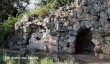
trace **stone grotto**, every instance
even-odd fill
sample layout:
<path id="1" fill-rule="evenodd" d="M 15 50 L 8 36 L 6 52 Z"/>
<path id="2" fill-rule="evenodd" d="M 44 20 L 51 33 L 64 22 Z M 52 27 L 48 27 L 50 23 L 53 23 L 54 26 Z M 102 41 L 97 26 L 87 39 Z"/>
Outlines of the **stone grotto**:
<path id="1" fill-rule="evenodd" d="M 97 54 L 103 54 L 105 58 L 105 56 L 110 54 L 110 1 L 108 0 L 73 0 L 75 1 L 70 4 L 68 4 L 61 7 L 55 11 L 45 15 L 41 17 L 24 15 L 20 21 L 16 22 L 15 27 L 15 32 L 13 36 L 6 37 L 8 38 L 9 49 L 13 49 L 23 50 L 27 49 L 31 51 L 37 51 L 56 52 L 60 53 L 79 54 L 95 54 L 97 57 Z"/>

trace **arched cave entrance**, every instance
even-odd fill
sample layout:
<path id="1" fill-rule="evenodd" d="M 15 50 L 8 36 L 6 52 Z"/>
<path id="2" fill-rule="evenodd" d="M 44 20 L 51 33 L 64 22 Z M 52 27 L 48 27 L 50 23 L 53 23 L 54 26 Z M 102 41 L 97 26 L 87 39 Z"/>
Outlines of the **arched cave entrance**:
<path id="1" fill-rule="evenodd" d="M 94 54 L 94 50 L 95 44 L 91 41 L 92 39 L 92 35 L 90 31 L 90 29 L 86 29 L 88 28 L 84 29 L 80 29 L 78 32 L 78 35 L 76 37 L 76 43 L 75 47 L 76 51 L 76 54 Z"/>

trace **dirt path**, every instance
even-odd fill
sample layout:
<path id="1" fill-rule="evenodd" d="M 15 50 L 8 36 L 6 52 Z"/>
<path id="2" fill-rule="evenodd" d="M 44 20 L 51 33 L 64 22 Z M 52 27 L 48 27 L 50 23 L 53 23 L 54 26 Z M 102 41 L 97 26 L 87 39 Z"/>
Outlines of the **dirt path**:
<path id="1" fill-rule="evenodd" d="M 109 63 L 110 64 L 110 60 L 100 59 L 99 59 L 93 55 L 87 55 L 81 54 L 78 54 L 74 55 L 76 58 L 82 61 L 90 62 L 95 63 Z"/>

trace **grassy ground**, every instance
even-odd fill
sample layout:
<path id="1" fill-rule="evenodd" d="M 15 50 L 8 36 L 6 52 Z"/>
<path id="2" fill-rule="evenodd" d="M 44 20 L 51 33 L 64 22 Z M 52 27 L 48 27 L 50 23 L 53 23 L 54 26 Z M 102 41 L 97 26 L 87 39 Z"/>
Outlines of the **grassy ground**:
<path id="1" fill-rule="evenodd" d="M 79 58 L 75 59 L 77 58 L 68 57 L 64 55 L 62 55 L 58 57 L 56 56 L 58 55 L 52 56 L 51 56 L 44 54 L 46 55 L 40 54 L 38 54 L 32 53 L 24 55 L 22 54 L 23 55 L 16 53 L 17 54 L 13 53 L 1 53 L 0 51 L 0 64 L 101 64 L 99 63 L 92 63 L 88 61 L 89 62 L 86 62 L 82 61 L 77 59 Z"/>
<path id="2" fill-rule="evenodd" d="M 73 64 L 73 62 L 68 60 L 63 59 L 61 60 L 56 60 L 55 62 L 55 59 L 54 61 L 52 57 L 44 55 L 40 55 L 32 54 L 24 55 L 9 53 L 0 53 L 0 64 Z"/>

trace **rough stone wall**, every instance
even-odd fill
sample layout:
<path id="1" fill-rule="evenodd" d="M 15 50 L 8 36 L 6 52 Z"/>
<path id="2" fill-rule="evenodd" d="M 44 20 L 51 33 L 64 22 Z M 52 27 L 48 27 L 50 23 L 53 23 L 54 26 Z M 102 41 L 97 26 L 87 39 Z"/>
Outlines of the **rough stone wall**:
<path id="1" fill-rule="evenodd" d="M 41 50 L 58 52 L 67 53 L 75 53 L 76 36 L 77 36 L 79 31 L 82 29 L 88 28 L 92 34 L 92 40 L 91 40 L 95 45 L 94 51 L 97 53 L 99 53 L 110 54 L 110 4 L 109 0 L 76 0 L 70 4 L 60 7 L 59 8 L 59 9 L 54 12 L 51 13 L 45 16 L 45 18 L 41 17 L 36 18 L 32 16 L 28 17 L 27 15 L 23 15 L 25 16 L 20 21 L 15 24 L 15 36 L 13 36 L 13 40 L 10 39 L 10 48 L 16 49 L 20 49 L 21 50 L 27 48 L 31 50 Z M 103 52 L 100 52 L 101 51 Z"/>

